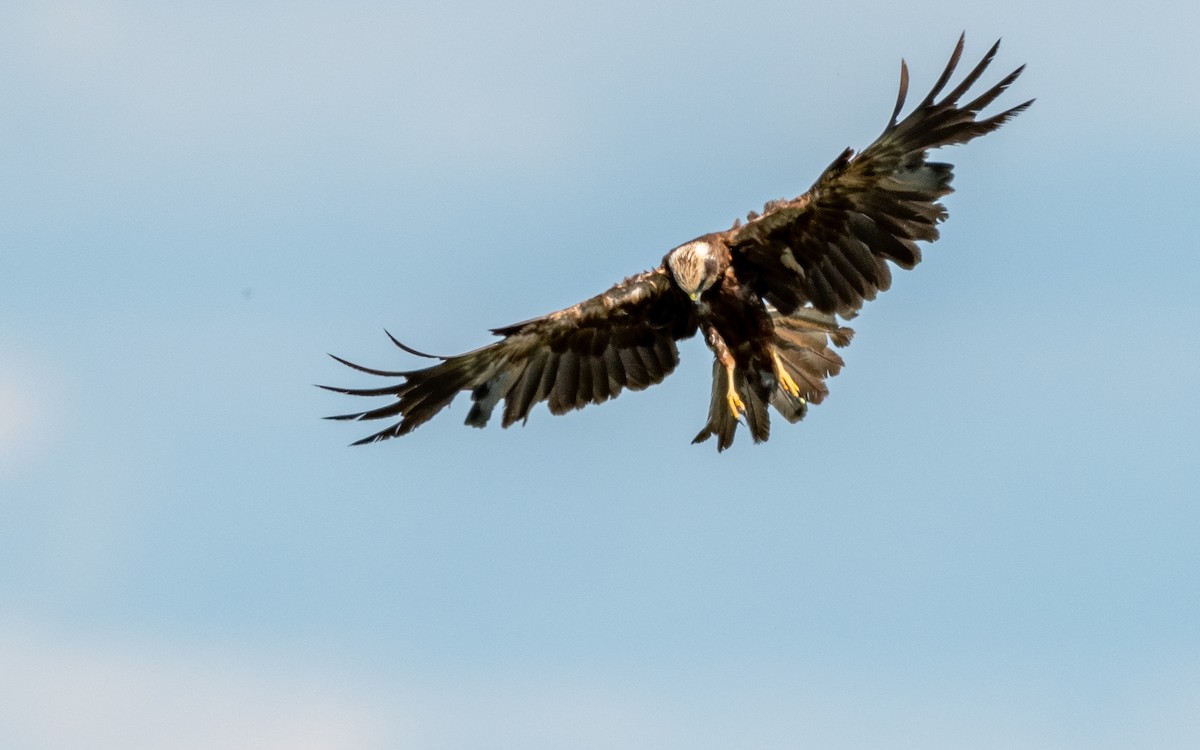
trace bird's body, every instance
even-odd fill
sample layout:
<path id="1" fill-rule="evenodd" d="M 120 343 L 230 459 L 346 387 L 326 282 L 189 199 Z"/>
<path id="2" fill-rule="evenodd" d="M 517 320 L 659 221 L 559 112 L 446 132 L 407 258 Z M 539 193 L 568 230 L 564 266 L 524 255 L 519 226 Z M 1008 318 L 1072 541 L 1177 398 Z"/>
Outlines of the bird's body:
<path id="1" fill-rule="evenodd" d="M 639 390 L 662 381 L 678 364 L 677 341 L 700 332 L 714 355 L 713 384 L 708 421 L 694 442 L 716 436 L 719 451 L 731 445 L 738 422 L 744 420 L 756 443 L 769 437 L 768 404 L 793 423 L 827 395 L 826 379 L 838 373 L 844 362 L 830 346 L 846 346 L 853 331 L 839 325 L 836 316 L 852 317 L 865 302 L 890 285 L 889 263 L 911 269 L 921 258 L 915 241 L 935 241 L 946 210 L 937 200 L 950 192 L 951 165 L 926 161 L 928 149 L 967 141 L 995 129 L 1033 103 L 1027 102 L 982 120 L 976 116 L 1018 77 L 1021 67 L 964 106 L 957 103 L 988 66 L 998 48 L 998 42 L 954 90 L 935 102 L 957 65 L 964 44 L 961 38 L 949 63 L 930 94 L 905 119 L 897 121 L 907 91 L 907 69 L 902 65 L 900 94 L 889 125 L 873 144 L 857 155 L 847 148 L 807 192 L 792 200 L 773 201 L 725 231 L 709 233 L 670 250 L 659 267 L 626 279 L 599 295 L 564 310 L 495 330 L 501 341 L 422 369 L 388 372 L 342 362 L 363 372 L 402 379 L 379 389 L 330 389 L 354 395 L 394 397 L 393 401 L 377 409 L 334 418 L 355 420 L 400 417 L 398 422 L 358 442 L 372 442 L 406 434 L 441 410 L 461 391 L 470 391 L 473 404 L 465 422 L 481 428 L 503 400 L 502 426 L 526 419 L 532 406 L 544 400 L 554 415 L 614 397 L 624 388 Z M 393 339 L 403 350 L 423 356 Z"/>

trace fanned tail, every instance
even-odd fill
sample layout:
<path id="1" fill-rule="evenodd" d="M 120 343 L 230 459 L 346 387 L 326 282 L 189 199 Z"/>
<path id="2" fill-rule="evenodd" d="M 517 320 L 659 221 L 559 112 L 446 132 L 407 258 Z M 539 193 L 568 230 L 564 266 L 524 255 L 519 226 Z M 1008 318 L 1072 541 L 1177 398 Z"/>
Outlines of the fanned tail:
<path id="1" fill-rule="evenodd" d="M 734 388 L 747 407 L 745 415 L 746 422 L 755 443 L 767 441 L 770 431 L 768 403 L 790 423 L 798 422 L 806 415 L 809 404 L 820 404 L 829 393 L 825 380 L 838 374 L 845 362 L 829 345 L 840 347 L 848 345 L 854 333 L 852 329 L 838 325 L 834 316 L 805 307 L 785 316 L 773 308 L 769 310 L 774 328 L 772 346 L 787 374 L 799 389 L 795 396 L 777 382 L 770 369 L 756 370 L 751 378 L 743 368 L 734 371 Z M 729 379 L 728 371 L 715 359 L 708 421 L 692 442 L 700 443 L 716 435 L 718 452 L 732 446 L 739 420 L 730 409 L 727 398 Z"/>
<path id="2" fill-rule="evenodd" d="M 712 391 L 708 421 L 704 427 L 693 440 L 693 444 L 702 443 L 715 434 L 719 453 L 732 445 L 738 423 L 738 419 L 731 410 L 726 396 L 729 386 L 729 375 L 724 366 L 714 359 Z M 733 373 L 735 390 L 746 406 L 745 419 L 755 444 L 769 439 L 770 423 L 767 407 L 770 397 L 770 386 L 762 377 L 756 377 L 752 383 L 743 369 L 735 369 Z"/>
<path id="3" fill-rule="evenodd" d="M 778 385 L 771 394 L 771 405 L 792 424 L 806 416 L 808 405 L 821 403 L 828 394 L 827 379 L 837 375 L 844 365 L 843 358 L 829 346 L 845 347 L 849 344 L 854 332 L 851 328 L 839 326 L 833 315 L 820 312 L 811 308 L 801 308 L 789 315 L 782 315 L 776 310 L 771 311 L 774 328 L 773 345 L 788 374 L 799 388 L 799 394 L 794 396 Z"/>

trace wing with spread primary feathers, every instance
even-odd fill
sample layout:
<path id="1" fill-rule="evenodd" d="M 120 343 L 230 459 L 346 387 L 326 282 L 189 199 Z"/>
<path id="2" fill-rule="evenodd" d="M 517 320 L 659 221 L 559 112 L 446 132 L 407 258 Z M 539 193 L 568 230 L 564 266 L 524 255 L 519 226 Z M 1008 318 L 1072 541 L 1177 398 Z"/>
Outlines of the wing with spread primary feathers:
<path id="1" fill-rule="evenodd" d="M 926 161 L 928 149 L 965 142 L 996 129 L 1030 105 L 1032 100 L 981 120 L 976 117 L 1022 73 L 1023 65 L 964 105 L 957 103 L 991 63 L 999 46 L 998 41 L 956 87 L 936 102 L 959 62 L 964 43 L 961 37 L 947 66 L 929 93 L 904 120 L 896 121 L 907 95 L 908 69 L 902 62 L 900 92 L 889 124 L 878 139 L 858 155 L 848 148 L 830 165 L 806 193 L 793 200 L 769 203 L 761 216 L 752 214 L 746 224 L 729 231 L 729 241 L 737 276 L 786 315 L 806 302 L 823 312 L 852 317 L 864 302 L 890 286 L 889 260 L 904 269 L 912 268 L 921 258 L 916 241 L 934 241 L 939 236 L 936 224 L 947 216 L 938 199 L 951 192 L 952 165 Z"/>
<path id="2" fill-rule="evenodd" d="M 399 383 L 372 389 L 322 388 L 350 395 L 394 397 L 392 402 L 373 410 L 331 417 L 340 420 L 369 420 L 399 417 L 398 422 L 354 444 L 370 443 L 406 434 L 447 406 L 460 391 L 470 391 L 473 402 L 465 423 L 483 428 L 497 404 L 504 400 L 502 426 L 526 419 L 533 405 L 546 400 L 551 413 L 559 414 L 617 396 L 622 389 L 640 390 L 660 382 L 678 365 L 677 340 L 693 335 L 697 327 L 694 310 L 688 298 L 672 284 L 664 267 L 630 277 L 602 294 L 561 311 L 492 331 L 504 339 L 463 355 L 437 358 L 443 361 L 428 368 L 406 371 L 384 371 L 359 366 L 339 358 L 334 358 L 355 369 L 375 375 L 401 378 Z M 392 338 L 395 344 L 409 353 L 421 355 Z"/>

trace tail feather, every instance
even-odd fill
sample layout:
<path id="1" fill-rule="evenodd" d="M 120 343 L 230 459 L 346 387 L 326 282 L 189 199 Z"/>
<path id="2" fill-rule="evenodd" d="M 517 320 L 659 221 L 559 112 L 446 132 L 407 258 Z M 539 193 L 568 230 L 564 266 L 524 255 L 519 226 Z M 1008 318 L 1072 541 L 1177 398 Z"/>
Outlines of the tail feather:
<path id="1" fill-rule="evenodd" d="M 847 346 L 853 335 L 852 329 L 838 325 L 835 316 L 809 308 L 800 308 L 787 316 L 770 309 L 774 331 L 772 346 L 788 374 L 799 387 L 799 395 L 793 396 L 777 384 L 770 369 L 749 373 L 743 369 L 734 370 L 734 388 L 746 406 L 745 420 L 755 443 L 767 440 L 770 432 L 768 404 L 793 424 L 806 416 L 808 405 L 820 403 L 829 392 L 824 380 L 839 373 L 845 362 L 830 346 Z M 730 409 L 726 397 L 729 385 L 728 372 L 715 358 L 708 421 L 692 442 L 700 443 L 715 435 L 719 452 L 732 445 L 739 421 Z"/>
<path id="2" fill-rule="evenodd" d="M 732 445 L 739 420 L 730 409 L 726 396 L 729 384 L 728 372 L 715 358 L 708 421 L 693 440 L 693 444 L 701 443 L 713 436 L 717 436 L 717 446 L 719 453 Z M 770 433 L 770 421 L 767 406 L 771 398 L 769 384 L 759 376 L 752 382 L 748 379 L 744 370 L 737 368 L 734 372 L 734 388 L 746 407 L 745 416 L 747 426 L 755 443 L 767 441 Z"/>
<path id="3" fill-rule="evenodd" d="M 772 394 L 771 403 L 790 423 L 798 422 L 806 415 L 808 404 L 820 404 L 828 394 L 827 378 L 838 375 L 845 362 L 829 345 L 841 347 L 848 345 L 853 335 L 852 329 L 838 325 L 835 316 L 809 308 L 802 308 L 786 316 L 772 310 L 772 318 L 775 329 L 774 346 L 788 374 L 800 388 L 799 396 L 793 396 L 777 386 Z"/>
<path id="4" fill-rule="evenodd" d="M 735 382 L 746 406 L 745 418 L 754 443 L 761 443 L 769 439 L 770 431 L 770 421 L 768 405 L 774 384 L 760 376 L 751 382 L 742 371 L 736 371 L 735 376 Z"/>

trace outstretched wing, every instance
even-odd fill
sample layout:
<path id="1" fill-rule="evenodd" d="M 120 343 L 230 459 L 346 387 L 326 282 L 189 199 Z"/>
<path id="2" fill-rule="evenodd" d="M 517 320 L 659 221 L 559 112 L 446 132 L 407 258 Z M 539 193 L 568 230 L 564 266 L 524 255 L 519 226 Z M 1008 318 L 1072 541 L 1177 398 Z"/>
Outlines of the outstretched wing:
<path id="1" fill-rule="evenodd" d="M 937 224 L 947 216 L 939 198 L 951 192 L 952 164 L 926 161 L 928 149 L 963 143 L 994 130 L 1030 105 L 1032 100 L 981 120 L 978 115 L 1022 73 L 1023 65 L 966 104 L 957 103 L 989 66 L 1000 46 L 998 41 L 966 77 L 939 101 L 934 101 L 949 82 L 961 56 L 964 38 L 960 38 L 949 63 L 930 92 L 904 120 L 896 121 L 907 95 L 908 69 L 902 62 L 899 96 L 888 127 L 874 143 L 857 155 L 848 148 L 824 172 L 810 189 L 794 200 L 769 203 L 761 216 L 751 214 L 748 223 L 729 231 L 735 273 L 785 315 L 807 302 L 822 312 L 851 316 L 867 301 L 890 285 L 889 260 L 907 270 L 920 261 L 917 240 L 932 241 L 938 238 Z"/>
<path id="2" fill-rule="evenodd" d="M 697 325 L 692 304 L 672 282 L 662 267 L 629 278 L 599 295 L 567 309 L 492 331 L 504 339 L 463 355 L 437 358 L 443 361 L 425 369 L 392 372 L 366 368 L 335 357 L 339 361 L 355 369 L 375 375 L 401 378 L 399 383 L 372 389 L 324 388 L 349 395 L 394 397 L 394 401 L 373 410 L 331 417 L 340 420 L 369 420 L 399 417 L 396 423 L 355 443 L 370 443 L 406 434 L 446 407 L 460 391 L 470 391 L 473 402 L 465 424 L 483 428 L 497 404 L 504 400 L 502 426 L 526 419 L 532 406 L 546 400 L 552 413 L 559 414 L 617 396 L 624 387 L 637 391 L 661 382 L 678 364 L 677 340 L 694 335 Z M 423 356 L 392 338 L 394 344 L 409 352 Z"/>

